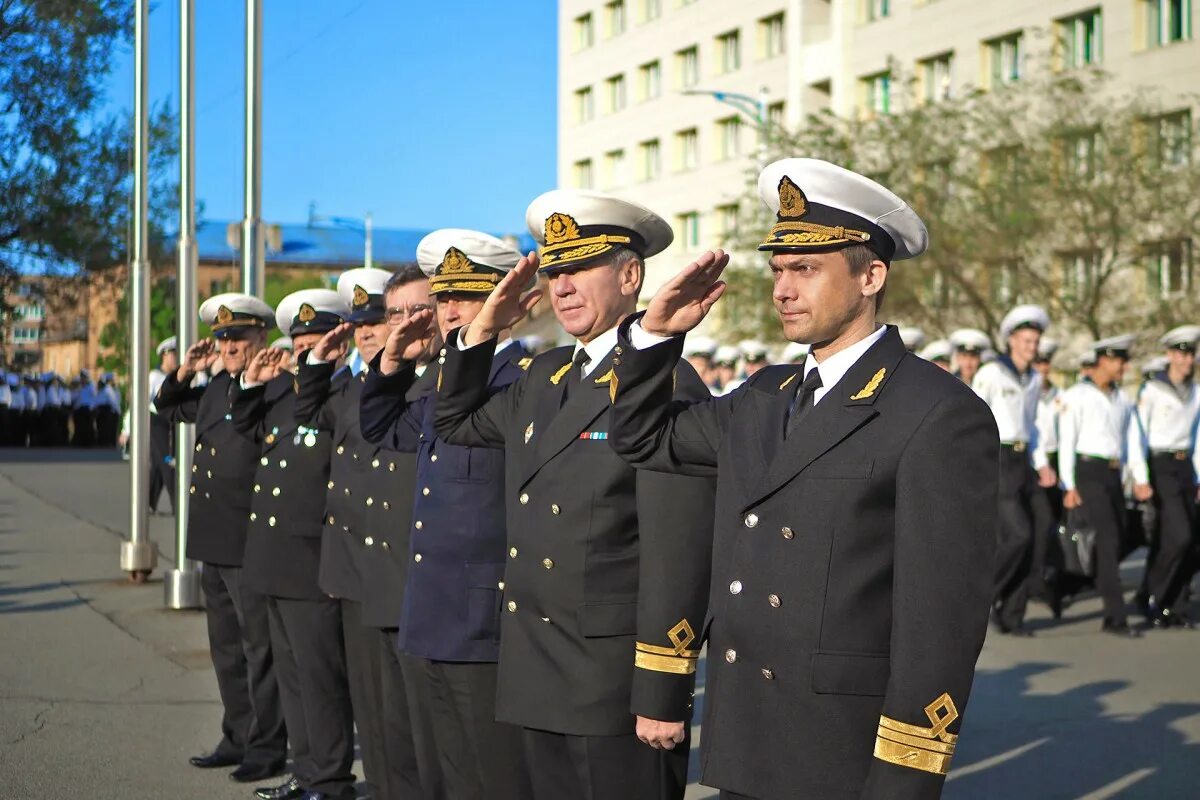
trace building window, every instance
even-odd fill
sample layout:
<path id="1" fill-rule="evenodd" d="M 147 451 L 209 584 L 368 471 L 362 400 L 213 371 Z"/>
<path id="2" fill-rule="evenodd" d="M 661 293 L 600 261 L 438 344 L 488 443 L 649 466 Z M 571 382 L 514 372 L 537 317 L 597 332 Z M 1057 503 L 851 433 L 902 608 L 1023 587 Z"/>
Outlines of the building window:
<path id="1" fill-rule="evenodd" d="M 681 171 L 695 169 L 699 164 L 699 153 L 698 132 L 696 128 L 679 131 L 676 136 L 677 169 Z"/>
<path id="2" fill-rule="evenodd" d="M 642 0 L 641 5 L 641 20 L 643 23 L 658 19 L 662 13 L 662 0 Z"/>
<path id="3" fill-rule="evenodd" d="M 604 160 L 604 188 L 615 188 L 625 186 L 628 181 L 626 156 L 623 148 L 605 153 Z"/>
<path id="4" fill-rule="evenodd" d="M 760 54 L 762 58 L 771 58 L 781 55 L 785 52 L 784 17 L 783 12 L 760 20 L 758 24 L 760 47 Z"/>
<path id="5" fill-rule="evenodd" d="M 1168 168 L 1185 166 L 1191 162 L 1192 140 L 1192 127 L 1190 111 L 1184 110 L 1147 119 L 1152 157 L 1160 167 Z"/>
<path id="6" fill-rule="evenodd" d="M 1057 21 L 1058 34 L 1062 52 L 1062 67 L 1067 68 L 1076 68 L 1100 63 L 1102 47 L 1101 9 L 1094 9 L 1090 11 Z"/>
<path id="7" fill-rule="evenodd" d="M 922 95 L 926 103 L 934 103 L 950 99 L 952 92 L 952 75 L 953 53 L 945 53 L 940 55 L 925 59 L 919 62 L 919 71 L 921 83 Z"/>
<path id="8" fill-rule="evenodd" d="M 717 37 L 717 44 L 721 74 L 727 74 L 737 71 L 741 67 L 740 48 L 740 31 L 734 30 L 721 35 Z"/>
<path id="9" fill-rule="evenodd" d="M 1098 250 L 1066 252 L 1059 254 L 1063 293 L 1068 299 L 1077 300 L 1085 298 L 1095 285 L 1099 274 L 1101 256 Z"/>
<path id="10" fill-rule="evenodd" d="M 879 20 L 890 16 L 891 6 L 890 0 L 864 0 L 865 21 L 869 22 Z"/>
<path id="11" fill-rule="evenodd" d="M 987 54 L 986 65 L 989 88 L 996 88 L 1014 83 L 1020 79 L 1022 72 L 1022 62 L 1024 49 L 1022 32 L 985 42 Z"/>
<path id="12" fill-rule="evenodd" d="M 1148 46 L 1155 47 L 1191 39 L 1191 19 L 1192 15 L 1191 0 L 1142 0 L 1147 37 Z"/>
<path id="13" fill-rule="evenodd" d="M 717 121 L 718 143 L 718 155 L 721 160 L 726 160 L 736 158 L 741 155 L 741 117 L 733 116 Z"/>
<path id="14" fill-rule="evenodd" d="M 698 49 L 696 45 L 676 52 L 676 58 L 679 87 L 688 88 L 697 85 L 699 81 L 699 62 Z"/>
<path id="15" fill-rule="evenodd" d="M 700 216 L 698 212 L 693 211 L 678 215 L 676 224 L 679 234 L 679 239 L 685 252 L 697 250 L 700 246 Z"/>
<path id="16" fill-rule="evenodd" d="M 583 189 L 592 189 L 594 180 L 593 171 L 593 167 L 591 159 L 585 159 L 574 162 L 574 181 L 576 188 Z"/>
<path id="17" fill-rule="evenodd" d="M 34 343 L 40 340 L 40 328 L 13 328 L 13 341 L 19 343 Z"/>
<path id="18" fill-rule="evenodd" d="M 719 227 L 719 233 L 723 241 L 728 241 L 736 238 L 738 232 L 739 206 L 736 204 L 720 205 L 715 209 L 716 217 Z"/>
<path id="19" fill-rule="evenodd" d="M 661 150 L 659 140 L 654 139 L 639 143 L 638 174 L 639 179 L 643 181 L 654 180 L 661 176 Z"/>
<path id="20" fill-rule="evenodd" d="M 1086 181 L 1093 179 L 1099 170 L 1102 148 L 1102 140 L 1098 131 L 1092 130 L 1075 133 L 1065 137 L 1063 141 L 1065 164 L 1068 175 Z"/>
<path id="21" fill-rule="evenodd" d="M 587 49 L 594 45 L 594 26 L 592 14 L 588 13 L 580 16 L 574 20 L 575 38 L 575 48 L 577 51 Z"/>
<path id="22" fill-rule="evenodd" d="M 786 127 L 785 105 L 785 101 L 778 101 L 768 105 L 767 110 L 767 122 L 769 130 L 773 132 L 780 131 Z"/>
<path id="23" fill-rule="evenodd" d="M 607 109 L 609 113 L 614 113 L 622 110 L 627 106 L 626 85 L 624 75 L 616 75 L 606 79 L 607 105 Z"/>
<path id="24" fill-rule="evenodd" d="M 589 122 L 594 118 L 594 101 L 592 88 L 589 86 L 578 90 L 574 93 L 575 101 L 575 117 L 578 124 Z"/>
<path id="25" fill-rule="evenodd" d="M 1148 278 L 1152 289 L 1158 291 L 1162 298 L 1167 299 L 1180 294 L 1190 293 L 1195 284 L 1192 254 L 1192 243 L 1189 239 L 1178 240 L 1153 243 L 1147 246 L 1148 260 Z"/>
<path id="26" fill-rule="evenodd" d="M 890 113 L 890 72 L 885 72 L 865 77 L 861 80 L 863 100 L 863 110 L 869 115 L 885 115 Z"/>
<path id="27" fill-rule="evenodd" d="M 609 38 L 617 36 L 625 32 L 626 26 L 626 8 L 624 0 L 613 0 L 604 6 L 605 13 L 606 33 Z"/>
<path id="28" fill-rule="evenodd" d="M 660 61 L 655 60 L 639 67 L 639 96 L 641 101 L 655 99 L 661 96 L 662 85 Z"/>

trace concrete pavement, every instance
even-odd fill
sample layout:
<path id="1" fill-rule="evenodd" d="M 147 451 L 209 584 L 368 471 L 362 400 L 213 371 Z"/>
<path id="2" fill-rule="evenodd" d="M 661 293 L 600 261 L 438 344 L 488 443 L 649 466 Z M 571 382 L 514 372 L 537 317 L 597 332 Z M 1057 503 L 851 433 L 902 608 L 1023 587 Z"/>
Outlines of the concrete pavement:
<path id="1" fill-rule="evenodd" d="M 151 518 L 152 536 L 163 550 L 159 568 L 145 586 L 130 586 L 118 571 L 118 544 L 127 527 L 127 470 L 121 461 L 100 453 L 0 451 L 0 798 L 160 798 L 164 796 L 248 800 L 249 788 L 228 782 L 223 771 L 205 772 L 187 766 L 187 756 L 208 750 L 217 740 L 220 708 L 208 658 L 202 613 L 163 611 L 161 573 L 171 565 L 173 524 L 169 516 Z M 1087 597 L 1070 608 L 1063 623 L 1053 624 L 1042 607 L 1033 607 L 1031 623 L 1039 635 L 1031 641 L 992 636 L 987 642 L 945 796 L 946 800 L 1103 800 L 1107 798 L 1190 800 L 1200 797 L 1200 632 L 1151 633 L 1143 641 L 1121 641 L 1098 634 L 1100 601 Z M 1126 586 L 1132 588 L 1141 573 L 1136 557 L 1125 564 Z M 715 791 L 694 784 L 688 800 L 715 797 Z"/>

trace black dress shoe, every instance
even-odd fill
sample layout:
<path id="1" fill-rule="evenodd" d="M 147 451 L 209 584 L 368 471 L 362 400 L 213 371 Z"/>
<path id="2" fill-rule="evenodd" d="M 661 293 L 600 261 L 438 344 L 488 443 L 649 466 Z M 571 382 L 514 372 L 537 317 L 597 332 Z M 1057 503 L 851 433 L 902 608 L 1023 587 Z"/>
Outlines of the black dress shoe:
<path id="1" fill-rule="evenodd" d="M 1008 635 L 1020 638 L 1031 638 L 1035 635 L 1033 631 L 1023 626 L 1019 626 L 1012 628 L 1008 631 Z"/>
<path id="2" fill-rule="evenodd" d="M 293 776 L 289 781 L 284 784 L 273 787 L 263 787 L 255 790 L 255 795 L 262 800 L 292 800 L 296 798 L 302 797 L 305 793 L 300 783 L 299 779 Z"/>
<path id="3" fill-rule="evenodd" d="M 1126 639 L 1141 638 L 1142 632 L 1136 628 L 1130 627 L 1126 622 L 1114 622 L 1106 619 L 1102 625 L 1102 632 L 1111 635 Z"/>
<path id="4" fill-rule="evenodd" d="M 258 782 L 282 775 L 284 770 L 282 765 L 267 765 L 244 763 L 232 772 L 229 776 L 231 780 L 241 783 Z"/>
<path id="5" fill-rule="evenodd" d="M 189 758 L 189 763 L 193 766 L 200 768 L 218 768 L 240 765 L 240 758 L 235 756 L 224 754 L 217 752 L 201 756 L 194 756 Z"/>

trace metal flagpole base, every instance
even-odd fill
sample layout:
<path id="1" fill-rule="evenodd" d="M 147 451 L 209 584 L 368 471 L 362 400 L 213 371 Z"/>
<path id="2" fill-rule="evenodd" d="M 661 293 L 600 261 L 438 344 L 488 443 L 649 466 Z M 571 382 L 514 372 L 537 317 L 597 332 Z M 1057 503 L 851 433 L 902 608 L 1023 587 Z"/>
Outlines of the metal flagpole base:
<path id="1" fill-rule="evenodd" d="M 167 608 L 177 610 L 203 608 L 199 569 L 189 568 L 168 570 L 164 575 L 164 603 Z"/>
<path id="2" fill-rule="evenodd" d="M 121 543 L 120 556 L 120 567 L 122 571 L 129 573 L 132 581 L 141 584 L 157 564 L 157 548 L 153 542 L 141 542 L 125 541 Z"/>

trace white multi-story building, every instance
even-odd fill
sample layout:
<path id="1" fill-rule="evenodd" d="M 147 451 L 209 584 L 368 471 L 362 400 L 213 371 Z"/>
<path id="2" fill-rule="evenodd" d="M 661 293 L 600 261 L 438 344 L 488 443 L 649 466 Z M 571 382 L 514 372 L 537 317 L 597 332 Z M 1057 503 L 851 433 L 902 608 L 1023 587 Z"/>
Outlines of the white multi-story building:
<path id="1" fill-rule="evenodd" d="M 649 264 L 648 293 L 702 249 L 719 244 L 737 219 L 737 204 L 758 161 L 759 121 L 795 128 L 808 114 L 826 109 L 838 114 L 887 113 L 893 102 L 892 67 L 916 77 L 918 95 L 928 102 L 952 97 L 970 87 L 989 89 L 1019 80 L 1031 66 L 1035 33 L 1048 31 L 1059 43 L 1055 58 L 1061 67 L 1099 66 L 1115 75 L 1117 88 L 1154 87 L 1168 95 L 1193 91 L 1200 68 L 1200 47 L 1194 38 L 1193 0 L 718 0 L 560 0 L 558 185 L 598 189 L 629 197 L 664 215 L 675 227 L 675 245 Z M 1183 100 L 1178 120 L 1186 127 L 1192 111 Z"/>

